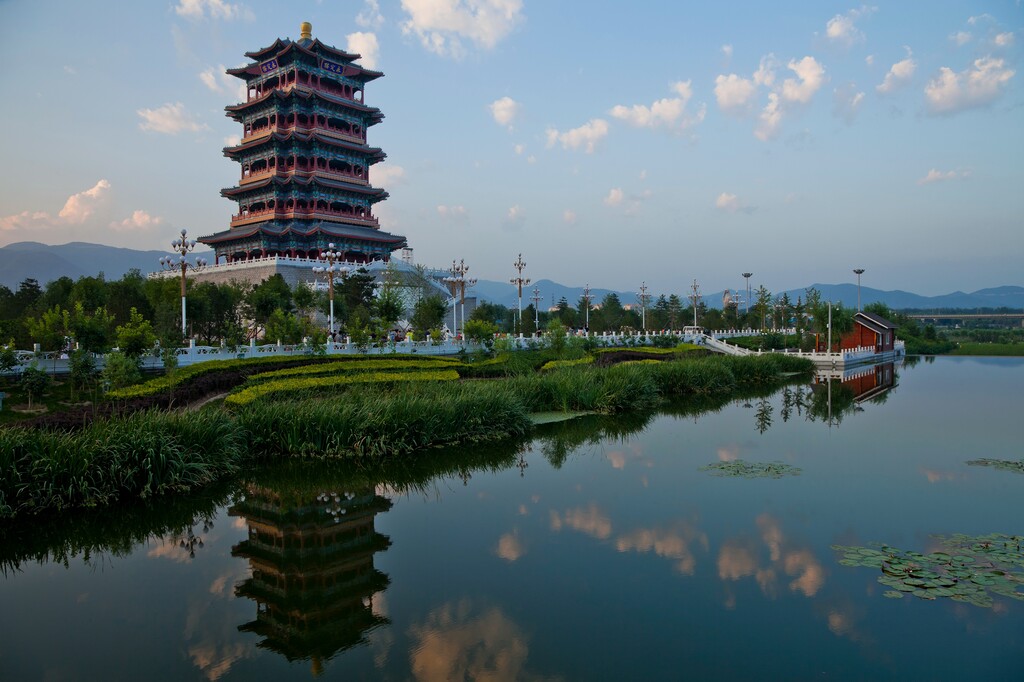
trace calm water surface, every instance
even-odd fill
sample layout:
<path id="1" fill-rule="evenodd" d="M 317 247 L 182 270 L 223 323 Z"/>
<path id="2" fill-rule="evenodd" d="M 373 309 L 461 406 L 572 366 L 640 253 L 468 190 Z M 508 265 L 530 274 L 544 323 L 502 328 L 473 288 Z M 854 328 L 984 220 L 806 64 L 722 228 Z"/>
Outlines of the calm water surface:
<path id="1" fill-rule="evenodd" d="M 938 535 L 1024 535 L 1024 474 L 965 464 L 976 457 L 1024 460 L 1024 362 L 1018 359 L 941 358 L 852 377 L 813 387 L 803 384 L 722 405 L 676 406 L 660 416 L 594 419 L 544 427 L 529 441 L 429 455 L 424 463 L 362 472 L 312 465 L 264 471 L 195 499 L 82 516 L 57 524 L 5 532 L 0 557 L 0 680 L 190 679 L 307 679 L 314 674 L 347 679 L 687 679 L 1020 680 L 1024 674 L 1024 602 L 995 594 L 989 607 L 938 598 L 885 598 L 878 568 L 842 565 L 832 545 L 863 546 L 878 542 L 922 554 L 942 549 Z M 715 477 L 700 467 L 735 460 L 784 463 L 801 469 L 800 475 L 771 478 Z"/>

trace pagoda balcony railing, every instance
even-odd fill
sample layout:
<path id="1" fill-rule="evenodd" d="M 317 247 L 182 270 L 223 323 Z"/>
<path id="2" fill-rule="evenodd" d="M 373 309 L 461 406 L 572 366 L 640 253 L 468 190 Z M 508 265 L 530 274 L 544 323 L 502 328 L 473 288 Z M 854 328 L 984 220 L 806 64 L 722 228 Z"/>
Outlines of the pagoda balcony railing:
<path id="1" fill-rule="evenodd" d="M 230 224 L 232 228 L 273 219 L 312 219 L 341 220 L 347 223 L 379 229 L 379 221 L 375 218 L 360 218 L 350 213 L 318 209 L 271 209 L 262 211 L 233 215 Z"/>
<path id="2" fill-rule="evenodd" d="M 317 132 L 346 141 L 358 144 L 366 144 L 365 135 L 354 135 L 331 126 L 313 125 L 302 125 L 297 123 L 290 125 L 275 124 L 252 129 L 242 138 L 242 142 L 247 142 L 267 136 L 274 132 L 282 133 L 292 131 L 304 131 L 308 133 Z"/>
<path id="3" fill-rule="evenodd" d="M 270 168 L 270 169 L 253 173 L 246 177 L 241 178 L 240 184 L 244 185 L 259 180 L 276 175 L 281 177 L 294 176 L 294 175 L 305 176 L 317 175 L 317 176 L 366 186 L 370 186 L 368 180 L 352 175 L 319 169 L 314 169 L 294 168 L 290 169 Z"/>

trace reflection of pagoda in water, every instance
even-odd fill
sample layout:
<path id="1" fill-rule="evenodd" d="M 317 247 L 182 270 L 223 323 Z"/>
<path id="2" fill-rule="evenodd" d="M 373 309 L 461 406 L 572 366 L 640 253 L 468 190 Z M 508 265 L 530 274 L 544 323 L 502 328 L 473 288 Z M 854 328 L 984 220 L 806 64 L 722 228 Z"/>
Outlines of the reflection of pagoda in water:
<path id="1" fill-rule="evenodd" d="M 239 626 L 240 631 L 252 632 L 264 638 L 257 646 L 280 653 L 290 661 L 312 659 L 314 672 L 319 673 L 323 660 L 359 643 L 370 629 L 389 621 L 373 612 L 372 596 L 388 587 L 389 578 L 373 567 L 374 554 L 390 546 L 390 539 L 374 530 L 375 514 L 389 510 L 392 502 L 376 494 L 373 488 L 351 492 L 296 495 L 250 484 L 243 499 L 231 507 L 228 514 L 244 518 L 249 528 L 249 537 L 232 548 L 232 555 L 248 559 L 253 576 L 236 586 L 236 594 L 257 602 L 256 620 Z"/>

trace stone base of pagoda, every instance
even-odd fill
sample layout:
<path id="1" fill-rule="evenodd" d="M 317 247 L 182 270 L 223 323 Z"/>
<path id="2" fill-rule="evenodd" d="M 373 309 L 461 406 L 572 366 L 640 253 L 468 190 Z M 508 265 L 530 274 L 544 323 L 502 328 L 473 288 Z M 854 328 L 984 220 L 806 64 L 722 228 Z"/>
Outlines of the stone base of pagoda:
<path id="1" fill-rule="evenodd" d="M 316 280 L 311 268 L 324 265 L 323 261 L 313 258 L 295 258 L 279 256 L 266 257 L 208 266 L 198 272 L 189 272 L 189 279 L 198 282 L 208 282 L 219 284 L 234 282 L 246 283 L 256 285 L 276 274 L 280 274 L 288 285 L 293 288 L 299 283 L 308 283 Z M 374 261 L 370 263 L 353 262 L 349 263 L 338 261 L 336 265 L 348 267 L 354 270 L 364 268 L 373 271 L 384 267 L 384 261 Z M 151 273 L 148 277 L 180 277 L 179 271 L 169 272 L 162 271 Z"/>

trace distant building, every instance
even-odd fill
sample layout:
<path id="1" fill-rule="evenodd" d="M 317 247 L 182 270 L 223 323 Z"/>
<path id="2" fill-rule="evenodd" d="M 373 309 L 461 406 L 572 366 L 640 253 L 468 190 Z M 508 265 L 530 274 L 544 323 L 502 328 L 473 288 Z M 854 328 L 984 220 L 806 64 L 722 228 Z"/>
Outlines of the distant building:
<path id="1" fill-rule="evenodd" d="M 239 280 L 258 282 L 283 269 L 308 269 L 331 244 L 351 265 L 390 260 L 392 252 L 408 246 L 405 237 L 382 231 L 373 212 L 374 205 L 388 197 L 385 189 L 372 187 L 370 166 L 386 159 L 383 150 L 367 145 L 367 129 L 383 120 L 381 111 L 364 103 L 365 84 L 384 75 L 355 64 L 360 55 L 346 53 L 311 37 L 311 24 L 302 23 L 300 40 L 278 39 L 270 46 L 247 54 L 253 63 L 226 71 L 246 82 L 247 101 L 226 107 L 227 115 L 242 125 L 241 143 L 224 149 L 225 156 L 241 164 L 240 184 L 220 193 L 239 204 L 227 230 L 202 237 L 198 241 L 214 248 L 214 264 L 200 279 L 216 281 Z"/>
<path id="2" fill-rule="evenodd" d="M 862 311 L 854 315 L 854 329 L 842 337 L 840 345 L 841 349 L 851 349 L 867 347 L 873 347 L 875 351 L 880 353 L 893 351 L 896 338 L 897 325 L 890 321 L 876 314 Z"/>

